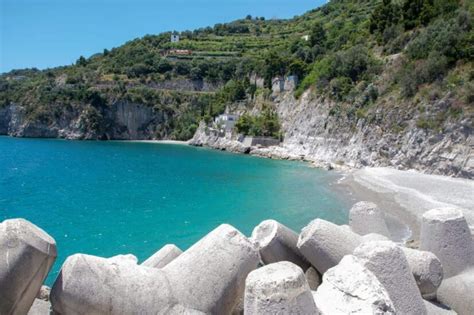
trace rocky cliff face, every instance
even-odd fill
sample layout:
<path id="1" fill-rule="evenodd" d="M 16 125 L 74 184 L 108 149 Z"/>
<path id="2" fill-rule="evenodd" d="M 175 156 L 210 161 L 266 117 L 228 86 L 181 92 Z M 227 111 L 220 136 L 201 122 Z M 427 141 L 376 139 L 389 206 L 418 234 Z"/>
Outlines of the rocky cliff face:
<path id="1" fill-rule="evenodd" d="M 40 121 L 28 119 L 24 107 L 14 104 L 7 106 L 0 110 L 0 134 L 19 137 L 54 138 L 77 139 L 105 139 L 139 140 L 159 138 L 166 138 L 167 132 L 162 124 L 167 119 L 167 115 L 162 112 L 156 111 L 145 105 L 132 103 L 123 101 L 119 101 L 106 108 L 103 108 L 99 111 L 91 110 L 91 107 L 87 107 L 81 111 L 69 111 L 64 115 L 54 121 Z"/>
<path id="2" fill-rule="evenodd" d="M 283 127 L 285 137 L 282 146 L 288 151 L 313 160 L 349 165 L 353 167 L 372 166 L 389 166 L 402 169 L 416 169 L 431 173 L 474 178 L 474 164 L 473 147 L 474 143 L 472 121 L 469 117 L 447 117 L 437 126 L 429 128 L 420 127 L 420 121 L 438 116 L 451 106 L 449 95 L 424 107 L 423 111 L 416 107 L 391 104 L 381 105 L 372 108 L 362 117 L 334 114 L 335 103 L 320 97 L 313 97 L 309 91 L 299 100 L 295 100 L 290 93 L 280 95 L 275 102 Z"/>
<path id="3" fill-rule="evenodd" d="M 339 114 L 337 111 L 340 105 L 326 98 L 315 96 L 308 90 L 299 100 L 295 99 L 291 91 L 275 95 L 273 104 L 278 113 L 281 122 L 284 139 L 280 146 L 267 148 L 247 148 L 230 136 L 219 137 L 205 129 L 205 125 L 200 127 L 191 141 L 192 145 L 203 145 L 223 150 L 248 153 L 271 158 L 302 159 L 314 162 L 318 165 L 328 167 L 343 167 L 386 166 L 402 169 L 415 169 L 429 173 L 448 175 L 459 177 L 474 178 L 474 156 L 473 151 L 474 143 L 472 119 L 468 117 L 446 117 L 438 125 L 427 128 L 420 127 L 420 121 L 434 119 L 449 109 L 451 100 L 449 95 L 423 107 L 396 105 L 382 102 L 360 115 Z"/>

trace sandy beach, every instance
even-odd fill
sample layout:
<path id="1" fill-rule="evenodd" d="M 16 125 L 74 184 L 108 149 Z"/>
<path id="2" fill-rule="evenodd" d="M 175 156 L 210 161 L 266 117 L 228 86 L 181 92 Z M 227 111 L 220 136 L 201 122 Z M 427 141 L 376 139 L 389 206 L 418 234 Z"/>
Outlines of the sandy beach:
<path id="1" fill-rule="evenodd" d="M 385 211 L 389 219 L 395 219 L 395 225 L 392 224 L 392 229 L 396 229 L 396 234 L 403 233 L 403 228 L 396 224 L 397 220 L 409 227 L 411 231 L 411 239 L 418 240 L 420 224 L 423 213 L 433 208 L 448 207 L 454 207 L 462 209 L 473 234 L 474 234 L 474 181 L 468 179 L 454 178 L 444 176 L 424 174 L 413 170 L 404 171 L 388 168 L 366 168 L 349 172 L 339 183 L 351 193 L 354 200 L 366 200 L 375 202 Z"/>

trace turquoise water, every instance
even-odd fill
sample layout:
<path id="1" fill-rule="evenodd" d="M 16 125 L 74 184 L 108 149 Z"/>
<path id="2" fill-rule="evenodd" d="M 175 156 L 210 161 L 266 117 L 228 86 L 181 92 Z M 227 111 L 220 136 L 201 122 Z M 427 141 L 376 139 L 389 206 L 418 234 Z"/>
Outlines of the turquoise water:
<path id="1" fill-rule="evenodd" d="M 186 146 L 166 144 L 122 142 L 91 142 L 9 138 L 0 136 L 0 220 L 20 217 L 25 218 L 42 228 L 56 239 L 59 257 L 46 283 L 52 284 L 62 264 L 67 256 L 78 252 L 107 257 L 119 254 L 133 253 L 142 261 L 167 243 L 174 243 L 184 250 L 221 223 L 230 223 L 248 236 L 255 225 L 265 219 L 273 218 L 296 230 L 300 229 L 316 216 L 338 223 L 346 222 L 347 204 L 329 184 L 336 180 L 335 174 L 311 168 L 302 163 L 269 160 Z"/>

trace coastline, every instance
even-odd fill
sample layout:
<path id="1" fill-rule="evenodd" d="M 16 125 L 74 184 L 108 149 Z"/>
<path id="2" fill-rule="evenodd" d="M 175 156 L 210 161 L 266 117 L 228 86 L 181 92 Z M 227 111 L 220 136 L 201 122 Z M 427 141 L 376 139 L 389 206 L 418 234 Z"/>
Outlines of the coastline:
<path id="1" fill-rule="evenodd" d="M 111 140 L 114 141 L 126 142 L 137 143 L 145 143 L 164 144 L 185 145 L 189 145 L 189 141 L 170 140 Z"/>
<path id="2" fill-rule="evenodd" d="M 420 232 L 421 220 L 423 213 L 434 208 L 444 208 L 449 207 L 462 208 L 473 235 L 474 235 L 474 181 L 469 179 L 455 178 L 443 175 L 426 174 L 415 170 L 402 170 L 386 167 L 374 167 L 358 168 L 354 166 L 323 161 L 288 147 L 276 146 L 266 148 L 260 147 L 243 148 L 237 141 L 219 138 L 209 140 L 203 134 L 203 138 L 189 140 L 189 145 L 201 146 L 216 150 L 224 150 L 235 153 L 246 154 L 263 158 L 300 161 L 307 162 L 310 166 L 340 173 L 342 177 L 333 187 L 338 190 L 353 204 L 359 201 L 370 201 L 375 203 L 386 213 L 386 219 L 395 241 L 403 243 L 410 242 L 417 243 Z"/>
<path id="3" fill-rule="evenodd" d="M 340 181 L 341 185 L 353 193 L 356 198 L 375 202 L 389 215 L 409 226 L 411 233 L 410 240 L 418 241 L 422 216 L 425 212 L 434 208 L 462 208 L 472 234 L 474 234 L 474 181 L 467 179 L 453 178 L 444 176 L 421 173 L 413 170 L 405 171 L 383 167 L 365 168 L 351 171 Z"/>

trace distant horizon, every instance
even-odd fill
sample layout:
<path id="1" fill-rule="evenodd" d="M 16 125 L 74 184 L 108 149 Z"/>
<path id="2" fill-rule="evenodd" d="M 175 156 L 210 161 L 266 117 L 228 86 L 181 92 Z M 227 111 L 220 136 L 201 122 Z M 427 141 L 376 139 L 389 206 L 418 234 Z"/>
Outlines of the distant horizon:
<path id="1" fill-rule="evenodd" d="M 224 3 L 214 0 L 178 0 L 172 3 L 162 0 L 153 1 L 149 0 L 126 1 L 122 0 L 102 0 L 98 1 L 86 0 L 70 0 L 66 1 L 54 0 L 2 0 L 0 10 L 0 73 L 5 73 L 17 69 L 36 68 L 41 70 L 73 64 L 80 56 L 89 57 L 104 50 L 118 47 L 131 40 L 148 35 L 156 35 L 164 32 L 192 30 L 244 18 L 248 15 L 256 17 L 287 19 L 300 15 L 325 3 L 325 0 L 301 0 L 296 3 L 279 0 L 260 0 L 256 1 L 244 0 L 235 0 Z"/>

